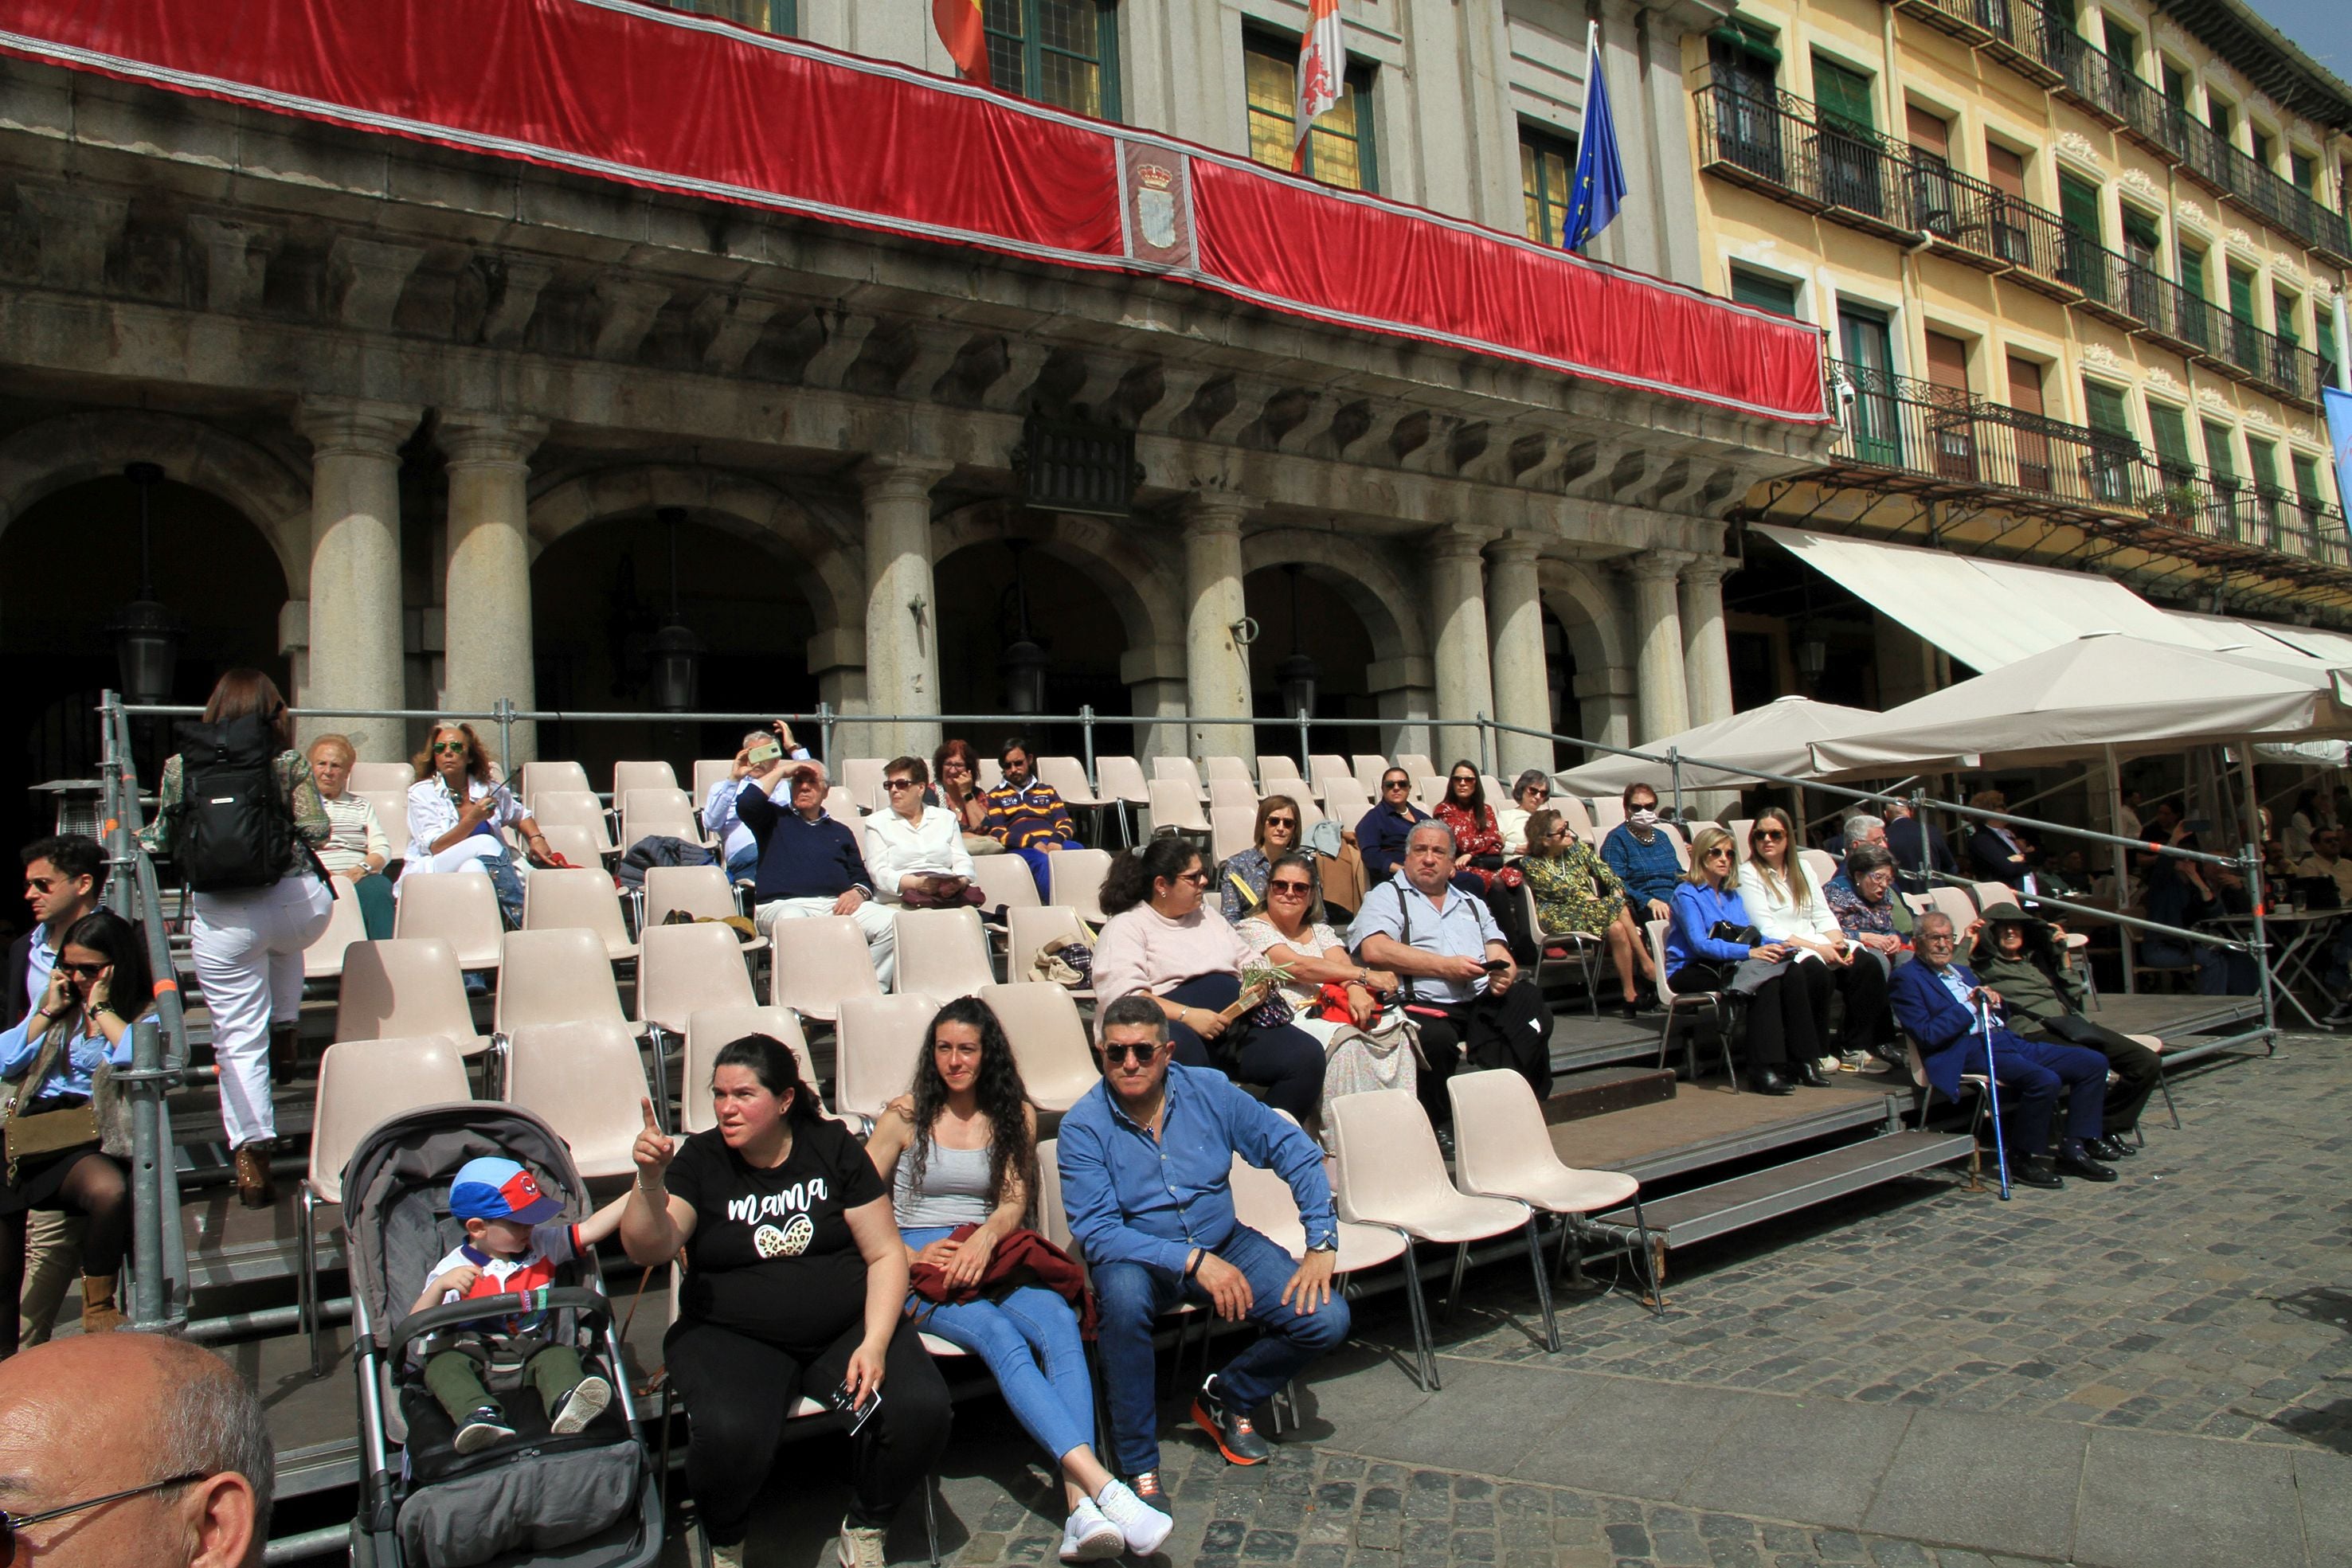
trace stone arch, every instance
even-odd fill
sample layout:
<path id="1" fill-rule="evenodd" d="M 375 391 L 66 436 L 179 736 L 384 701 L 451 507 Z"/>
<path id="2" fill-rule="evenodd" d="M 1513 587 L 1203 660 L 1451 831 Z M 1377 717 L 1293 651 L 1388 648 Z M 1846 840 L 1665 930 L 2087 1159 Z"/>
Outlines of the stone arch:
<path id="1" fill-rule="evenodd" d="M 580 474 L 562 480 L 530 498 L 528 519 L 533 558 L 578 528 L 609 517 L 678 506 L 787 559 L 808 599 L 820 630 L 863 634 L 865 591 L 863 560 L 801 503 L 771 485 L 720 470 L 684 465 L 641 465 Z"/>
<path id="2" fill-rule="evenodd" d="M 1106 594 L 1126 625 L 1129 650 L 1171 647 L 1181 654 L 1185 636 L 1185 609 L 1175 585 L 1181 581 L 1181 566 L 1170 552 L 1155 550 L 1131 526 L 1123 529 L 1107 519 L 1068 514 L 1038 512 L 997 500 L 963 507 L 935 518 L 932 527 L 934 564 L 967 547 L 1003 540 L 1009 532 L 1029 541 L 1040 551 L 1073 566 Z"/>
<path id="3" fill-rule="evenodd" d="M 1558 617 L 1567 632 L 1580 671 L 1627 666 L 1632 660 L 1626 649 L 1622 611 L 1611 592 L 1609 583 L 1580 563 L 1547 559 L 1540 563 L 1540 591 L 1545 606 Z"/>
<path id="4" fill-rule="evenodd" d="M 127 410 L 63 415 L 25 426 L 0 440 L 0 531 L 50 494 L 90 479 L 118 477 L 127 464 L 142 460 L 158 464 L 169 480 L 208 492 L 237 508 L 263 535 L 276 553 L 293 597 L 306 597 L 309 580 L 311 500 L 308 484 L 269 451 L 198 421 L 172 414 Z"/>
<path id="5" fill-rule="evenodd" d="M 1242 549 L 1244 575 L 1264 568 L 1297 563 L 1308 569 L 1308 574 L 1336 589 L 1370 631 L 1377 658 L 1427 660 L 1432 654 L 1421 598 L 1391 567 L 1387 558 L 1360 538 L 1350 538 L 1325 530 L 1276 527 L 1244 533 Z"/>

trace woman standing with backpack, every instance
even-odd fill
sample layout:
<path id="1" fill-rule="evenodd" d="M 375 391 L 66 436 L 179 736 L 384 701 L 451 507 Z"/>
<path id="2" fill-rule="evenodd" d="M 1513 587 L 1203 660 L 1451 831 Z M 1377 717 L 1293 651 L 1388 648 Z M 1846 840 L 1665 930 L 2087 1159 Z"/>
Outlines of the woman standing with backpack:
<path id="1" fill-rule="evenodd" d="M 302 952 L 323 933 L 333 910 L 331 884 L 314 852 L 333 830 L 303 755 L 293 748 L 293 716 L 275 684 L 260 671 L 240 667 L 221 676 L 197 725 L 182 727 L 182 750 L 167 761 L 161 782 L 157 820 L 143 834 L 152 852 L 171 854 L 193 893 L 193 955 L 205 1004 L 209 1011 L 225 1127 L 233 1154 L 238 1198 L 247 1208 L 268 1207 L 276 1199 L 268 1158 L 275 1136 L 269 1061 L 273 1028 L 279 1032 L 290 1058 L 303 979 Z"/>

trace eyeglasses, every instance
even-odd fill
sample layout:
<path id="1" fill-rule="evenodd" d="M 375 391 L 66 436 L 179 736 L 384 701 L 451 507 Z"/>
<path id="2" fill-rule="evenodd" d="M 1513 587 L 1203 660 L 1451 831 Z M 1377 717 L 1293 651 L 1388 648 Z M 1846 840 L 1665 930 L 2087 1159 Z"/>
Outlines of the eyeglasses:
<path id="1" fill-rule="evenodd" d="M 79 1501 L 69 1505 L 28 1515 L 0 1511 L 0 1562 L 15 1563 L 17 1533 L 27 1528 L 104 1505 L 175 1488 L 207 1479 L 220 1472 L 198 1470 Z"/>
<path id="2" fill-rule="evenodd" d="M 1270 881 L 1267 884 L 1268 893 L 1281 893 L 1304 896 L 1311 891 L 1311 884 L 1306 881 L 1284 880 L 1280 881 Z"/>
<path id="3" fill-rule="evenodd" d="M 1917 939 L 1920 946 L 1953 946 L 1957 940 L 1955 936 L 1948 934 L 1921 934 Z"/>
<path id="4" fill-rule="evenodd" d="M 892 779 L 884 780 L 886 789 L 895 791 L 920 787 L 914 780 L 907 779 Z"/>
<path id="5" fill-rule="evenodd" d="M 1099 1047 L 1106 1067 L 1114 1066 L 1130 1060 L 1138 1064 L 1148 1063 L 1160 1050 L 1164 1042 L 1144 1041 L 1121 1044 L 1107 1042 Z"/>
<path id="6" fill-rule="evenodd" d="M 1778 830 L 1758 830 L 1751 836 L 1754 841 L 1759 842 L 1776 842 L 1783 841 L 1786 835 Z"/>
<path id="7" fill-rule="evenodd" d="M 1383 791 L 1391 790 L 1402 790 L 1410 789 L 1410 780 L 1400 779 L 1383 779 L 1381 786 Z"/>
<path id="8" fill-rule="evenodd" d="M 62 879 L 52 877 L 28 876 L 24 880 L 27 891 L 45 894 L 51 891 L 59 885 Z"/>
<path id="9" fill-rule="evenodd" d="M 469 749 L 467 742 L 461 740 L 451 742 L 436 742 L 432 744 L 429 749 L 434 753 L 461 753 Z"/>
<path id="10" fill-rule="evenodd" d="M 54 967 L 72 978 L 84 979 L 95 979 L 100 977 L 110 966 L 105 964 L 89 965 L 59 962 Z"/>

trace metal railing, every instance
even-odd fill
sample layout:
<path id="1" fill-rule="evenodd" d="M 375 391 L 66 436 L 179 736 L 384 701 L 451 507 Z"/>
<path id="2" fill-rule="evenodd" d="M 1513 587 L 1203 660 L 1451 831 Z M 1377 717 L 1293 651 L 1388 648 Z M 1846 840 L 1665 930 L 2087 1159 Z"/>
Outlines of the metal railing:
<path id="1" fill-rule="evenodd" d="M 1846 461 L 2050 501 L 2130 512 L 2189 531 L 2336 566 L 2352 566 L 2342 507 L 2273 486 L 2260 489 L 2192 464 L 2147 453 L 2133 437 L 2076 426 L 2000 405 L 1960 392 L 1837 360 L 1829 361 L 1832 405 L 1845 408 L 1844 426 L 1833 453 Z"/>
<path id="2" fill-rule="evenodd" d="M 2051 87 L 2182 164 L 2192 175 L 2286 235 L 2338 257 L 2352 259 L 2352 228 L 2345 214 L 2329 208 L 2193 116 L 2130 68 L 2080 37 L 2069 14 L 2034 0 L 1907 0 L 1948 30 L 1977 42 L 2030 78 Z"/>
<path id="3" fill-rule="evenodd" d="M 1879 134 L 1819 110 L 1816 105 L 1780 91 L 1767 98 L 1721 83 L 1700 89 L 1697 94 L 1703 162 L 1715 171 L 1744 183 L 1770 187 L 1786 198 L 1843 222 L 1902 234 L 1916 232 L 1910 162 L 1905 150 Z"/>

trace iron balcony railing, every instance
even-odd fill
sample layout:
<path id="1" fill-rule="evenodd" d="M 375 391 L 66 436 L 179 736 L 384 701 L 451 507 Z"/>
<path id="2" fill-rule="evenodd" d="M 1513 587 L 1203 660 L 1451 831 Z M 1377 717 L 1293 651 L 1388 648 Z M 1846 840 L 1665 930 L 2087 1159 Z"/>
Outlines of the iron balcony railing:
<path id="1" fill-rule="evenodd" d="M 1898 0 L 1952 33 L 1989 45 L 1989 50 L 2031 78 L 2053 88 L 2183 164 L 2191 174 L 2288 235 L 2339 258 L 2352 260 L 2352 228 L 2344 214 L 2329 208 L 2188 113 L 2129 67 L 2090 44 L 2076 31 L 2072 17 L 2036 0 Z"/>
<path id="2" fill-rule="evenodd" d="M 2050 503 L 2137 513 L 2186 531 L 2339 566 L 2352 566 L 2343 512 L 2315 497 L 2299 497 L 2278 486 L 2252 486 L 2186 463 L 2150 454 L 2130 436 L 2089 429 L 2000 405 L 1958 391 L 1847 361 L 1830 361 L 1832 406 L 1840 408 L 1843 428 L 1834 454 L 1848 462 Z"/>
<path id="3" fill-rule="evenodd" d="M 2290 340 L 2253 326 L 2166 276 L 2150 262 L 2108 250 L 2069 230 L 2066 278 L 2082 291 L 2084 307 L 2255 382 L 2281 396 L 2316 408 L 2327 371 L 2320 358 Z"/>

